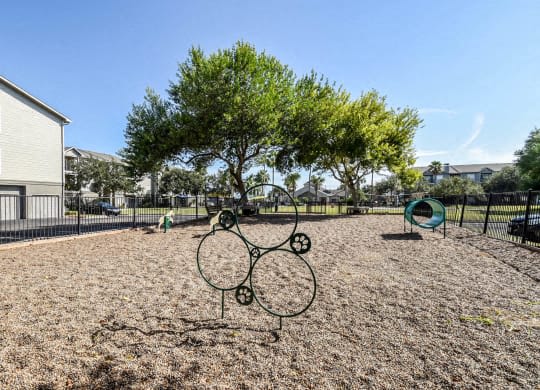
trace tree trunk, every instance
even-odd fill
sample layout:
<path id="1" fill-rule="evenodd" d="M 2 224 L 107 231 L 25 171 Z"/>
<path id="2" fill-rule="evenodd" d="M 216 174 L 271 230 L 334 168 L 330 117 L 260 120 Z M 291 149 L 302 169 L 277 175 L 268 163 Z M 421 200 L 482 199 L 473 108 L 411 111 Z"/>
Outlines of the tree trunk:
<path id="1" fill-rule="evenodd" d="M 358 191 L 356 187 L 357 186 L 351 185 L 349 187 L 348 185 L 352 198 L 353 202 L 353 206 L 356 207 L 358 206 Z"/>
<path id="2" fill-rule="evenodd" d="M 237 171 L 231 171 L 231 175 L 232 175 L 235 181 L 235 185 L 236 189 L 240 194 L 241 198 L 243 196 L 246 190 L 245 185 L 242 179 L 242 174 L 241 176 L 242 169 L 240 168 L 239 167 Z"/>

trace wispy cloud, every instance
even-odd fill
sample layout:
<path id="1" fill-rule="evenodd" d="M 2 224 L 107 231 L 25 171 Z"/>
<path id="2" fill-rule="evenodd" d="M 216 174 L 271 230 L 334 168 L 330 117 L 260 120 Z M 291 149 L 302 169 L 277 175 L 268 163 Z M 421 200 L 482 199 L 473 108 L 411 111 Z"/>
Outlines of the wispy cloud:
<path id="1" fill-rule="evenodd" d="M 419 114 L 439 114 L 456 115 L 457 113 L 456 111 L 448 109 L 442 108 L 421 108 L 419 109 L 418 110 Z"/>
<path id="2" fill-rule="evenodd" d="M 485 117 L 483 113 L 477 113 L 474 118 L 472 129 L 472 133 L 465 143 L 462 144 L 459 149 L 464 149 L 471 145 L 478 137 L 480 134 L 484 126 L 485 121 Z"/>
<path id="3" fill-rule="evenodd" d="M 479 147 L 475 147 L 473 148 L 469 148 L 466 152 L 466 161 L 463 163 L 492 163 L 496 162 L 501 163 L 507 163 L 515 161 L 515 154 L 511 151 L 489 151 Z"/>
<path id="4" fill-rule="evenodd" d="M 417 158 L 422 157 L 426 157 L 435 156 L 444 155 L 448 154 L 448 151 L 435 151 L 423 150 L 419 150 L 418 152 L 417 150 L 416 156 Z"/>

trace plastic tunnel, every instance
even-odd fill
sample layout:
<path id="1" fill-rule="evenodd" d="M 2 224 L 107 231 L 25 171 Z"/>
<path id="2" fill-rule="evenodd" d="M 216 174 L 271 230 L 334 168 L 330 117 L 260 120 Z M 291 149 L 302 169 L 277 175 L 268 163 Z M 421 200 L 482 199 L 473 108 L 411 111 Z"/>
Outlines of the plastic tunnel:
<path id="1" fill-rule="evenodd" d="M 439 201 L 435 199 L 431 198 L 424 199 L 412 201 L 406 205 L 404 213 L 404 217 L 411 225 L 415 225 L 424 228 L 428 228 L 434 230 L 438 226 L 445 223 L 446 211 L 445 206 Z M 421 222 L 416 221 L 414 217 L 416 209 L 421 210 L 426 210 L 426 204 L 431 208 L 431 212 L 428 220 Z"/>

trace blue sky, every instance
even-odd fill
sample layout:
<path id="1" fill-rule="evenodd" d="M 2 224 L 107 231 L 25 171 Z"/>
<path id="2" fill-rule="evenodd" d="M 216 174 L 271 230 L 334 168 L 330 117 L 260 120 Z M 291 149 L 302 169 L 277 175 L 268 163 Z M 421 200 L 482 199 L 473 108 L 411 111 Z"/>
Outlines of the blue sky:
<path id="1" fill-rule="evenodd" d="M 87 2 L 50 0 L 9 2 L 3 4 L 0 16 L 0 74 L 73 119 L 66 129 L 66 145 L 113 154 L 123 147 L 126 116 L 134 103 L 140 103 L 148 86 L 163 94 L 175 76 L 178 63 L 184 61 L 191 46 L 199 46 L 208 53 L 231 46 L 238 40 L 247 41 L 275 56 L 300 75 L 313 69 L 341 85 L 355 97 L 373 88 L 386 96 L 391 107 L 417 107 L 425 123 L 416 135 L 417 165 L 425 165 L 434 160 L 456 164 L 512 161 L 514 151 L 520 148 L 533 128 L 540 125 L 540 27 L 540 2 L 536 1 L 293 1 L 98 1 Z"/>

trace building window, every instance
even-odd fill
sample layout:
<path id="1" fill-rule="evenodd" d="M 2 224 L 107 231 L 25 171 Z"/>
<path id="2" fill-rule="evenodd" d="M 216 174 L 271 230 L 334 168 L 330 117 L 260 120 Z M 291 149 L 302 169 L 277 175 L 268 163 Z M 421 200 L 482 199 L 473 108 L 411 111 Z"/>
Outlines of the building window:
<path id="1" fill-rule="evenodd" d="M 483 172 L 485 173 L 481 173 L 481 177 L 480 178 L 481 182 L 485 182 L 486 181 L 491 177 L 492 173 L 490 172 Z"/>

